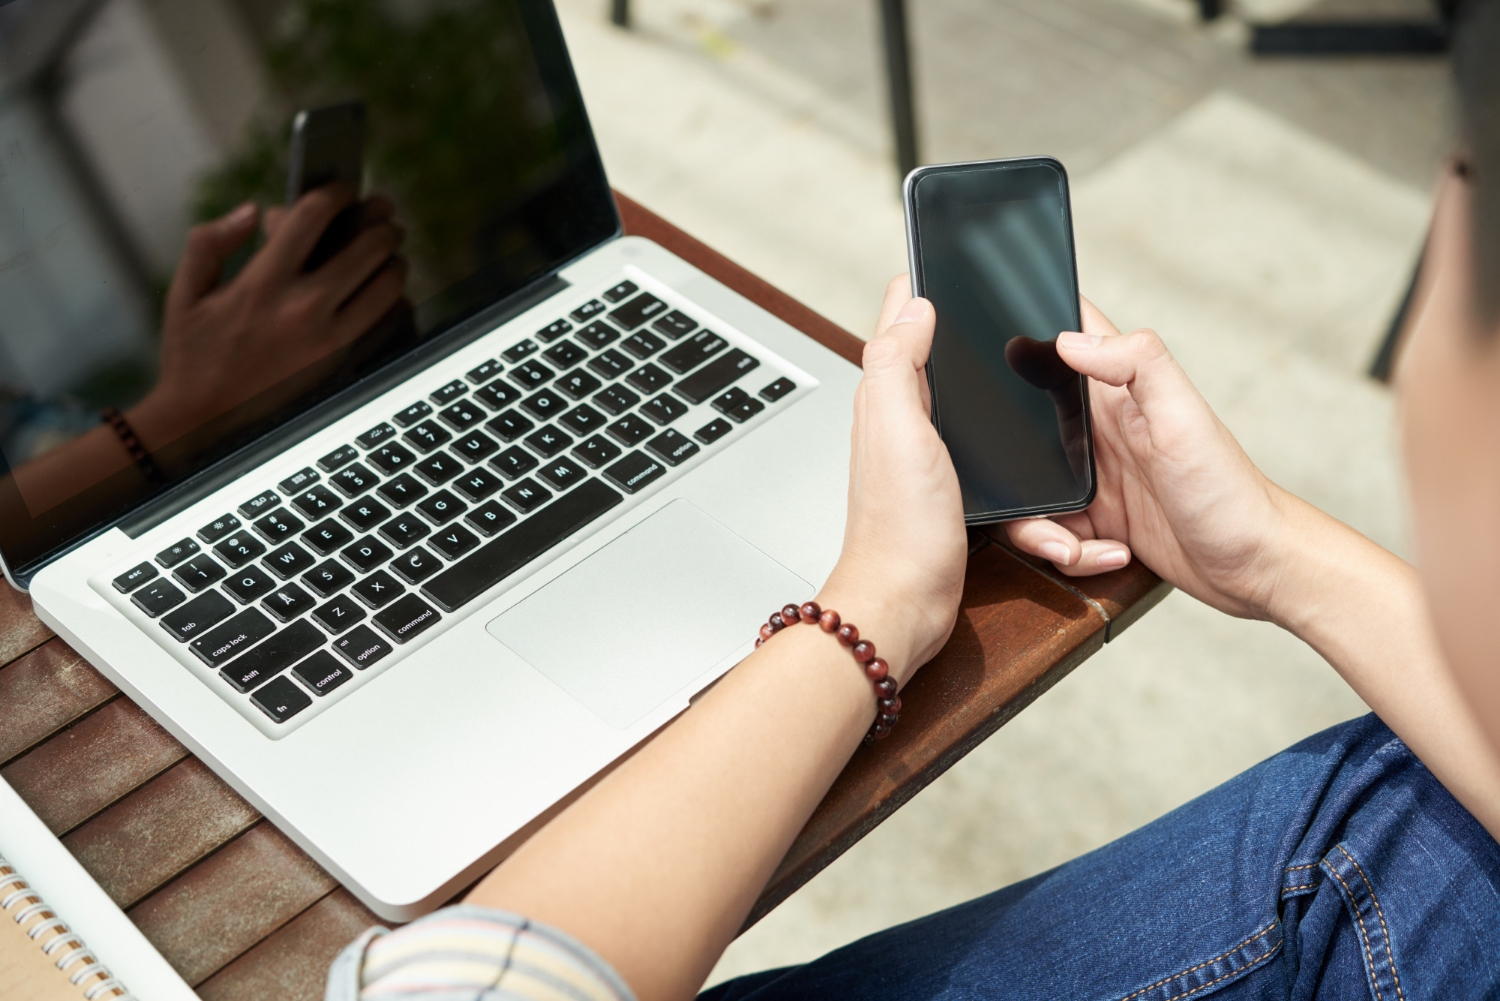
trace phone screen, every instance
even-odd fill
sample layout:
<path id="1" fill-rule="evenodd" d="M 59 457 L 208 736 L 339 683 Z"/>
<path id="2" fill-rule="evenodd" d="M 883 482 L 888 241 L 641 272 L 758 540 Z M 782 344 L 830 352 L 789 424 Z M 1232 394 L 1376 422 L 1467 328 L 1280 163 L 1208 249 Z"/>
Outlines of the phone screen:
<path id="1" fill-rule="evenodd" d="M 934 420 L 952 456 L 962 488 L 966 520 L 978 522 L 1081 508 L 1093 498 L 1092 452 L 1084 379 L 1062 362 L 1054 345 L 1058 333 L 1081 328 L 1066 175 L 1056 160 L 1036 159 L 922 168 L 908 184 L 915 291 L 935 304 L 936 332 L 928 371 L 934 406 Z"/>

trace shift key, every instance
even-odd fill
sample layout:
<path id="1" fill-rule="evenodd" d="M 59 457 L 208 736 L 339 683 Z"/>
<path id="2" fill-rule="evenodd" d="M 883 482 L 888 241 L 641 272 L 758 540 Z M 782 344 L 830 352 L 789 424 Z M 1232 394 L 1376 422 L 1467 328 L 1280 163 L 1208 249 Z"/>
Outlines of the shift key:
<path id="1" fill-rule="evenodd" d="M 271 634 L 275 629 L 273 622 L 256 608 L 249 608 L 232 617 L 218 627 L 191 643 L 190 648 L 202 661 L 211 667 L 219 667 Z"/>
<path id="2" fill-rule="evenodd" d="M 716 395 L 745 373 L 757 367 L 760 361 L 739 349 L 733 349 L 678 382 L 674 390 L 690 403 L 699 404 Z"/>
<path id="3" fill-rule="evenodd" d="M 243 693 L 251 691 L 316 650 L 325 642 L 327 636 L 303 618 L 228 664 L 220 673 L 237 690 Z"/>

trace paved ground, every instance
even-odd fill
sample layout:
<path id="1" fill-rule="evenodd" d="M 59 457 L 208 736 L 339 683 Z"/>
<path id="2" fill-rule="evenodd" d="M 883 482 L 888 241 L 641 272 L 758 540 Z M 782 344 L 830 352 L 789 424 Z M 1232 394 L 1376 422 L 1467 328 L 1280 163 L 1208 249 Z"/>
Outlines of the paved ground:
<path id="1" fill-rule="evenodd" d="M 1275 479 L 1400 553 L 1407 551 L 1389 393 L 1362 376 L 1411 268 L 1425 229 L 1427 190 L 1450 140 L 1444 63 L 1433 60 L 1252 61 L 1243 54 L 1243 24 L 1196 25 L 1185 0 L 928 0 L 911 5 L 927 162 L 1039 152 L 1060 155 L 1072 173 L 1083 291 L 1121 324 L 1155 326 L 1250 453 Z M 714 978 L 809 959 L 856 937 L 1040 872 L 1147 822 L 1301 737 L 1365 710 L 1318 656 L 1272 626 L 1229 619 L 1176 594 L 922 794 L 732 947 Z M 873 0 L 636 0 L 637 29 L 625 34 L 604 24 L 602 0 L 560 0 L 566 29 L 613 183 L 860 335 L 867 335 L 886 279 L 905 268 L 901 211 L 889 162 Z M 1238 10 L 1270 18 L 1309 6 L 1300 0 L 1245 0 Z M 1385 0 L 1383 10 L 1409 10 L 1417 0 Z"/>

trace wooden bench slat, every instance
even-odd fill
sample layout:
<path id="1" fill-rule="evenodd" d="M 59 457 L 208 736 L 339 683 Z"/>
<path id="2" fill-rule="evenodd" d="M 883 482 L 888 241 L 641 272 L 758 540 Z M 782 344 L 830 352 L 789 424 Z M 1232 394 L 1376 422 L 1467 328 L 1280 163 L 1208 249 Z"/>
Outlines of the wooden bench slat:
<path id="1" fill-rule="evenodd" d="M 322 997 L 329 966 L 340 951 L 371 925 L 386 924 L 343 888 L 339 888 L 199 986 L 198 993 L 205 1001 L 316 1001 Z"/>
<path id="2" fill-rule="evenodd" d="M 127 698 L 120 697 L 71 727 L 65 729 L 6 766 L 0 772 L 56 834 L 65 833 L 189 754 L 188 750 Z"/>
<path id="3" fill-rule="evenodd" d="M 52 637 L 54 633 L 35 616 L 29 596 L 17 590 L 4 581 L 0 581 L 0 665 L 8 664 Z"/>
<path id="4" fill-rule="evenodd" d="M 0 669 L 0 706 L 4 706 L 4 726 L 0 728 L 0 765 L 7 762 L 115 696 L 119 690 L 57 637 Z"/>
<path id="5" fill-rule="evenodd" d="M 119 905 L 128 908 L 201 859 L 246 831 L 261 815 L 198 759 L 187 757 L 65 836 L 64 844 Z"/>
<path id="6" fill-rule="evenodd" d="M 132 908 L 128 914 L 146 936 L 189 984 L 197 985 L 291 920 L 334 888 L 335 880 L 268 822 L 261 822 Z"/>

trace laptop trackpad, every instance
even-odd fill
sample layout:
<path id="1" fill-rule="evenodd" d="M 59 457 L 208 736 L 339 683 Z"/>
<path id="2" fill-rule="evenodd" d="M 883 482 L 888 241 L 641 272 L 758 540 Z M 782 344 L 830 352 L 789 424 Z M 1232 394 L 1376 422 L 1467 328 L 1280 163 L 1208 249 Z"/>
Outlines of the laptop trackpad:
<path id="1" fill-rule="evenodd" d="M 769 613 L 787 602 L 805 600 L 814 591 L 811 585 L 686 501 L 679 498 L 488 624 L 488 632 L 614 728 L 625 729 L 750 639 Z"/>

